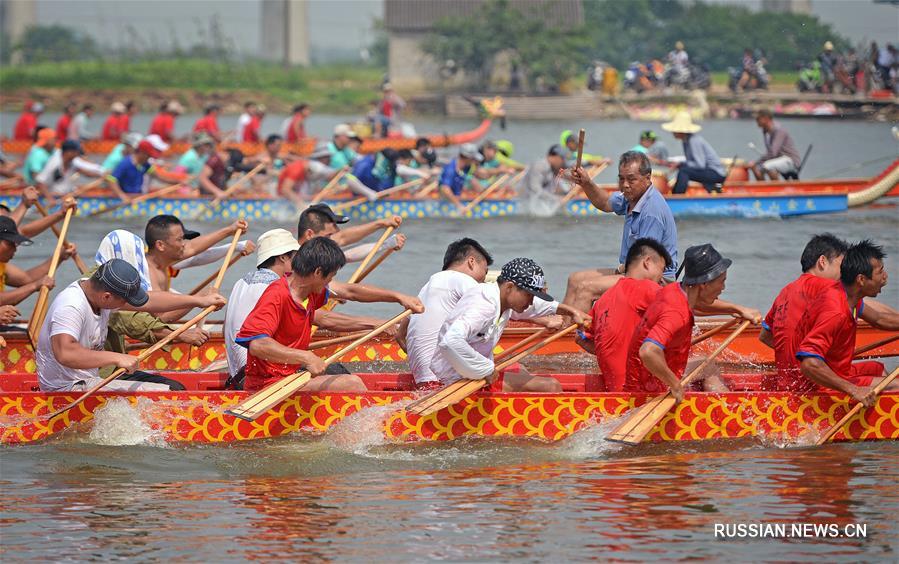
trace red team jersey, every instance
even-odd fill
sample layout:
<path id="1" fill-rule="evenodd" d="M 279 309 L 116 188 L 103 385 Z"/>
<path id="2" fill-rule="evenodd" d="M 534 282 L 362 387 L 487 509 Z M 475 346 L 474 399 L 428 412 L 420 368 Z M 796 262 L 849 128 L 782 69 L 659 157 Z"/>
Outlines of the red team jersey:
<path id="1" fill-rule="evenodd" d="M 195 132 L 199 132 L 203 131 L 213 135 L 219 135 L 219 128 L 216 116 L 211 114 L 200 118 L 195 123 L 193 130 Z"/>
<path id="2" fill-rule="evenodd" d="M 108 116 L 103 125 L 101 133 L 101 138 L 104 140 L 113 140 L 120 141 L 122 134 L 127 131 L 121 129 L 121 121 L 120 116 L 113 114 Z"/>
<path id="3" fill-rule="evenodd" d="M 175 119 L 172 115 L 164 112 L 160 112 L 152 120 L 148 134 L 154 134 L 158 135 L 167 143 L 171 142 L 174 136 Z"/>
<path id="4" fill-rule="evenodd" d="M 23 112 L 17 121 L 14 127 L 13 136 L 14 140 L 22 140 L 33 141 L 34 131 L 37 125 L 37 115 L 31 112 Z"/>
<path id="5" fill-rule="evenodd" d="M 261 124 L 261 118 L 254 115 L 244 129 L 242 142 L 247 143 L 256 143 L 260 142 L 259 131 Z"/>
<path id="6" fill-rule="evenodd" d="M 622 391 L 624 387 L 629 345 L 634 331 L 649 306 L 655 299 L 661 288 L 658 284 L 650 280 L 638 280 L 631 278 L 622 278 L 595 302 L 591 311 L 594 348 L 602 375 L 605 391 Z"/>
<path id="7" fill-rule="evenodd" d="M 864 302 L 860 300 L 850 308 L 845 290 L 838 281 L 831 286 L 825 289 L 807 308 L 797 327 L 795 340 L 799 342 L 796 354 L 798 361 L 809 357 L 820 358 L 837 375 L 858 385 L 866 386 L 871 384 L 873 378 L 882 375 L 884 369 L 882 363 L 870 361 L 852 364 L 856 339 L 857 321 L 863 310 Z M 818 385 L 802 375 L 797 366 L 797 371 L 789 373 L 790 379 L 779 382 L 783 389 L 795 392 L 805 392 L 821 389 Z"/>
<path id="8" fill-rule="evenodd" d="M 68 129 L 72 119 L 72 116 L 64 113 L 58 120 L 56 126 L 56 135 L 59 142 L 65 141 L 67 139 Z"/>
<path id="9" fill-rule="evenodd" d="M 304 125 L 304 116 L 300 115 L 292 117 L 287 133 L 286 142 L 291 143 L 295 143 L 306 136 Z M 294 130 L 298 128 L 299 134 Z M 299 121 L 299 127 L 296 126 Z"/>
<path id="10" fill-rule="evenodd" d="M 769 391 L 789 389 L 789 383 L 795 379 L 799 368 L 796 352 L 801 342 L 802 336 L 797 334 L 797 329 L 810 304 L 816 300 L 827 288 L 840 285 L 838 281 L 827 279 L 804 272 L 800 277 L 783 288 L 776 298 L 765 318 L 762 326 L 770 332 L 774 340 L 775 361 L 778 374 L 767 373 L 763 378 L 762 389 Z"/>
<path id="11" fill-rule="evenodd" d="M 640 348 L 645 341 L 652 342 L 663 348 L 667 365 L 678 377 L 682 376 L 688 360 L 691 344 L 694 317 L 688 303 L 686 294 L 679 283 L 673 283 L 666 286 L 659 291 L 655 300 L 650 304 L 633 334 L 629 344 L 624 392 L 647 392 L 654 393 L 667 391 L 668 387 L 644 366 L 639 355 Z"/>
<path id="12" fill-rule="evenodd" d="M 284 277 L 270 285 L 264 292 L 242 326 L 236 337 L 236 342 L 249 348 L 249 342 L 257 338 L 269 337 L 289 348 L 307 350 L 311 339 L 311 330 L 315 311 L 324 305 L 328 298 L 328 291 L 309 296 L 304 304 L 297 303 L 292 296 L 288 284 L 288 278 Z M 245 389 L 251 392 L 256 391 L 275 381 L 299 371 L 301 365 L 273 363 L 254 357 L 252 353 L 248 353 L 245 374 Z"/>

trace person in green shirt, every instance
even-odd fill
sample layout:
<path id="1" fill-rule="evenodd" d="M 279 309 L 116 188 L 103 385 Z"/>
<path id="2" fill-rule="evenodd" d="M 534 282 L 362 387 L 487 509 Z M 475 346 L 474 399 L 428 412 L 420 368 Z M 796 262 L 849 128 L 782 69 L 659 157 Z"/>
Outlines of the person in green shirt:
<path id="1" fill-rule="evenodd" d="M 177 164 L 177 171 L 186 173 L 191 176 L 195 176 L 199 175 L 215 147 L 215 140 L 207 133 L 202 131 L 195 134 L 192 143 L 192 147 L 181 156 Z"/>
<path id="2" fill-rule="evenodd" d="M 131 155 L 137 147 L 143 137 L 140 133 L 131 132 L 123 135 L 121 143 L 117 144 L 107 156 L 102 165 L 102 168 L 107 171 L 112 172 L 124 158 Z"/>
<path id="3" fill-rule="evenodd" d="M 357 156 L 356 152 L 350 146 L 351 139 L 358 137 L 351 127 L 346 124 L 340 124 L 335 127 L 333 139 L 327 146 L 330 156 L 330 167 L 337 170 L 347 167 L 352 167 Z"/>
<path id="4" fill-rule="evenodd" d="M 513 159 L 512 156 L 514 153 L 514 144 L 507 140 L 499 140 L 495 142 L 497 152 L 496 159 L 501 164 L 512 168 L 518 171 L 522 170 L 526 167 L 524 164 Z"/>
<path id="5" fill-rule="evenodd" d="M 55 148 L 56 134 L 53 129 L 46 127 L 39 127 L 36 132 L 36 140 L 34 145 L 30 149 L 23 164 L 23 176 L 27 185 L 33 185 L 35 182 L 35 176 L 43 170 L 50 158 Z"/>
<path id="6" fill-rule="evenodd" d="M 560 137 L 560 143 L 567 151 L 565 158 L 565 166 L 570 167 L 574 165 L 576 160 L 578 145 L 578 136 L 573 130 L 564 130 Z M 607 161 L 602 156 L 587 154 L 585 151 L 582 155 L 582 162 L 591 165 L 599 165 Z"/>

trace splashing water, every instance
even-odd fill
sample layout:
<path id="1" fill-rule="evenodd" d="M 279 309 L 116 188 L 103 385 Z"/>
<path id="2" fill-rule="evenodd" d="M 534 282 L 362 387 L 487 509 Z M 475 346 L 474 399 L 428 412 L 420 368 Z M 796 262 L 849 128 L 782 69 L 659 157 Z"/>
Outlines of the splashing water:
<path id="1" fill-rule="evenodd" d="M 161 447 L 167 446 L 161 431 L 153 428 L 145 421 L 143 415 L 145 411 L 152 408 L 152 401 L 145 398 L 139 398 L 136 405 L 131 403 L 126 398 L 112 398 L 102 407 L 97 410 L 94 415 L 94 423 L 91 433 L 85 441 L 95 444 L 109 446 L 123 446 L 146 445 Z"/>
<path id="2" fill-rule="evenodd" d="M 600 423 L 587 426 L 570 436 L 560 441 L 554 446 L 560 458 L 576 460 L 596 459 L 618 451 L 622 448 L 621 444 L 610 442 L 605 439 L 622 421 L 621 417 L 607 419 Z"/>

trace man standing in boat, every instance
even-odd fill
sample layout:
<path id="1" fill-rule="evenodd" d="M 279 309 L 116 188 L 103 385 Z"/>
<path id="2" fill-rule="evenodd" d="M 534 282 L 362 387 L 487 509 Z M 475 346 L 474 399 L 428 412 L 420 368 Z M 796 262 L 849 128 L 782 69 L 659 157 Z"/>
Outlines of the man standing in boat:
<path id="1" fill-rule="evenodd" d="M 719 297 L 725 288 L 727 271 L 732 261 L 721 256 L 710 243 L 687 248 L 682 269 L 686 272 L 681 282 L 669 284 L 659 291 L 655 300 L 650 304 L 633 334 L 628 348 L 627 367 L 623 391 L 635 393 L 663 393 L 669 388 L 677 402 L 682 400 L 686 391 L 680 382 L 682 376 L 704 359 L 688 361 L 694 324 L 694 313 L 730 313 L 759 324 L 762 315 L 756 310 L 719 301 Z M 695 383 L 698 390 L 721 392 L 727 390 L 718 376 L 717 365 L 706 368 Z"/>
<path id="2" fill-rule="evenodd" d="M 801 159 L 792 138 L 789 133 L 774 121 L 772 112 L 764 108 L 756 113 L 756 123 L 763 133 L 766 152 L 757 160 L 749 164 L 757 180 L 765 180 L 766 176 L 772 180 L 777 180 L 783 175 L 797 174 Z"/>
<path id="3" fill-rule="evenodd" d="M 555 301 L 545 291 L 545 279 L 543 269 L 530 258 L 516 258 L 504 265 L 496 282 L 479 284 L 466 291 L 457 303 L 440 329 L 435 353 L 429 369 L 445 385 L 460 379 L 487 380 L 494 391 L 519 392 L 561 392 L 561 384 L 552 377 L 533 376 L 523 369 L 506 371 L 494 376 L 495 365 L 493 351 L 509 321 L 513 319 L 530 319 L 547 316 L 559 312 L 572 317 L 580 326 L 589 322 L 587 314 Z"/>
<path id="4" fill-rule="evenodd" d="M 672 261 L 665 271 L 665 276 L 670 279 L 674 278 L 678 262 L 677 242 L 677 229 L 672 212 L 666 200 L 652 184 L 652 167 L 646 154 L 629 150 L 620 156 L 618 171 L 618 181 L 619 191 L 611 194 L 595 184 L 583 168 L 571 170 L 571 177 L 583 190 L 594 206 L 601 211 L 625 215 L 619 257 L 619 266 L 614 269 L 595 269 L 573 273 L 569 278 L 564 302 L 580 310 L 588 310 L 593 302 L 602 292 L 601 278 L 605 275 L 624 272 L 624 265 L 628 251 L 636 240 L 644 238 L 654 239 L 664 246 Z"/>
<path id="5" fill-rule="evenodd" d="M 68 391 L 89 389 L 101 381 L 97 369 L 111 365 L 129 372 L 105 387 L 109 390 L 184 390 L 183 385 L 165 377 L 138 371 L 139 357 L 103 350 L 110 315 L 118 309 L 158 313 L 186 308 L 215 306 L 219 308 L 225 304 L 224 298 L 217 293 L 199 296 L 181 295 L 165 292 L 147 292 L 142 288 L 140 276 L 136 269 L 123 260 L 114 259 L 104 264 L 89 278 L 83 278 L 72 283 L 55 297 L 49 308 L 39 335 L 35 358 L 41 391 Z"/>
<path id="6" fill-rule="evenodd" d="M 246 391 L 254 392 L 301 369 L 308 370 L 314 377 L 303 389 L 313 391 L 366 391 L 365 385 L 358 376 L 347 374 L 326 375 L 324 361 L 308 349 L 313 323 L 325 329 L 348 331 L 371 328 L 369 323 L 334 323 L 334 318 L 321 315 L 319 311 L 328 301 L 336 272 L 346 264 L 344 254 L 335 242 L 325 237 L 316 237 L 302 244 L 291 260 L 291 274 L 270 284 L 244 322 L 235 340 L 248 349 L 245 384 Z M 419 299 L 395 292 L 354 284 L 342 284 L 336 294 L 339 298 L 368 302 L 372 301 L 395 302 L 416 313 L 421 313 L 424 309 Z"/>
<path id="7" fill-rule="evenodd" d="M 793 338 L 794 343 L 798 342 L 795 355 L 799 363 L 800 372 L 790 371 L 793 379 L 779 382 L 792 392 L 803 392 L 823 388 L 842 391 L 857 401 L 869 406 L 876 400 L 871 387 L 877 385 L 884 374 L 884 365 L 875 361 L 852 362 L 854 354 L 857 324 L 859 317 L 878 328 L 890 331 L 899 331 L 899 312 L 880 304 L 867 308 L 864 299 L 876 297 L 886 285 L 888 277 L 883 262 L 885 255 L 881 247 L 868 240 L 864 240 L 848 248 L 840 268 L 840 280 L 831 284 L 810 303 L 798 325 Z M 898 389 L 899 385 L 895 382 L 887 389 Z"/>
<path id="8" fill-rule="evenodd" d="M 840 268 L 849 245 L 844 241 L 828 233 L 813 236 L 805 247 L 800 259 L 802 274 L 795 280 L 783 288 L 775 299 L 763 322 L 759 337 L 762 342 L 773 349 L 775 354 L 776 375 L 767 374 L 762 382 L 763 389 L 771 391 L 779 389 L 789 389 L 789 385 L 799 371 L 796 349 L 800 343 L 794 340 L 798 326 L 809 306 L 827 288 L 833 285 L 840 277 Z"/>

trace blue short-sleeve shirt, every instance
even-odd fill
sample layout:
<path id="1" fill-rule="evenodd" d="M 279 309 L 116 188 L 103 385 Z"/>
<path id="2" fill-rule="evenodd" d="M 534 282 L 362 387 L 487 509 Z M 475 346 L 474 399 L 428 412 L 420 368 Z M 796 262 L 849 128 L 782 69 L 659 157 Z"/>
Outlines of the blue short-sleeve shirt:
<path id="1" fill-rule="evenodd" d="M 615 214 L 625 216 L 619 259 L 619 264 L 624 264 L 629 249 L 638 238 L 651 238 L 661 242 L 671 256 L 673 263 L 671 267 L 665 271 L 665 276 L 674 278 L 678 264 L 677 241 L 677 230 L 673 215 L 665 199 L 654 186 L 650 186 L 630 212 L 627 211 L 629 203 L 621 192 L 615 192 L 610 198 L 610 205 Z"/>
<path id="2" fill-rule="evenodd" d="M 122 191 L 126 193 L 139 194 L 143 192 L 144 177 L 146 173 L 151 167 L 150 163 L 146 163 L 140 167 L 135 166 L 132 158 L 124 158 L 116 167 L 112 174 L 116 179 Z"/>
<path id="3" fill-rule="evenodd" d="M 457 159 L 452 159 L 443 169 L 439 181 L 439 186 L 449 186 L 455 196 L 460 196 L 468 179 L 471 167 L 466 168 L 461 173 L 457 169 Z"/>

